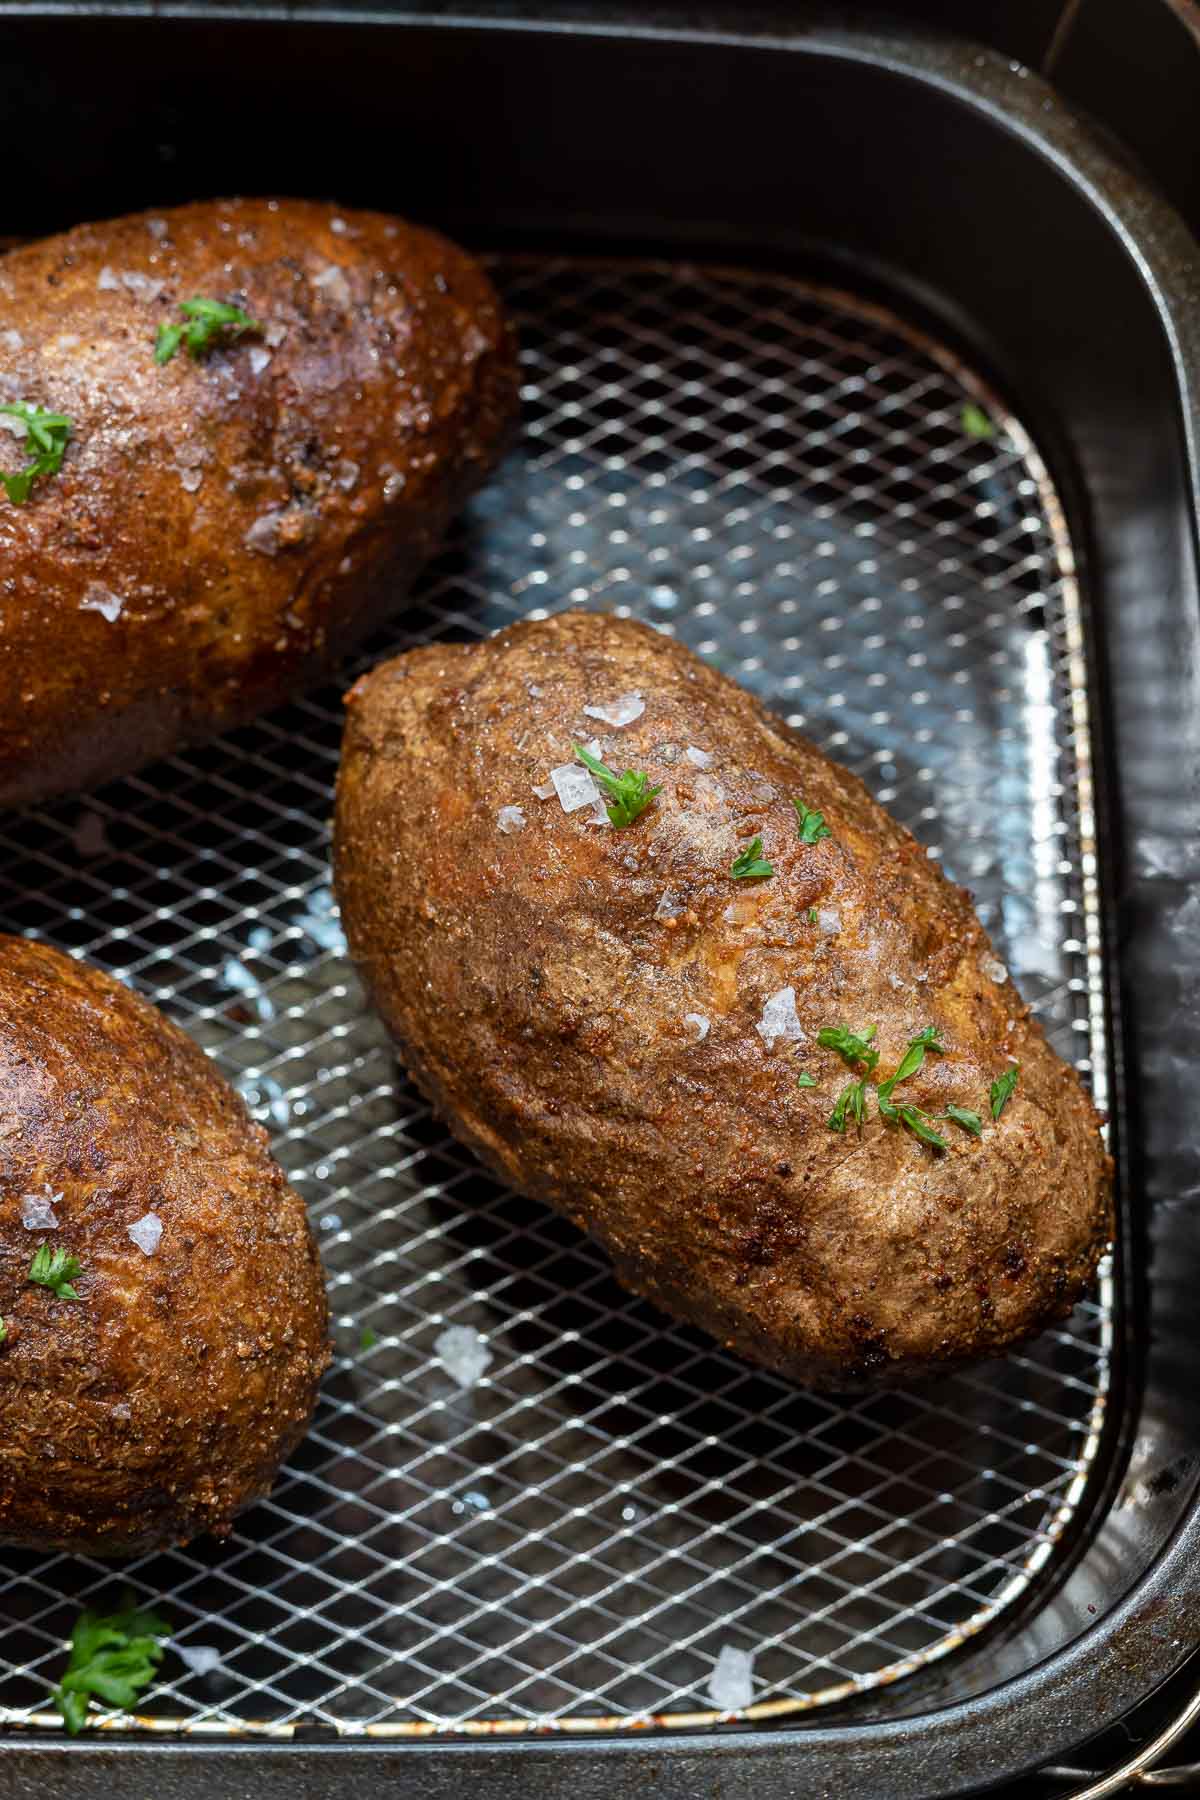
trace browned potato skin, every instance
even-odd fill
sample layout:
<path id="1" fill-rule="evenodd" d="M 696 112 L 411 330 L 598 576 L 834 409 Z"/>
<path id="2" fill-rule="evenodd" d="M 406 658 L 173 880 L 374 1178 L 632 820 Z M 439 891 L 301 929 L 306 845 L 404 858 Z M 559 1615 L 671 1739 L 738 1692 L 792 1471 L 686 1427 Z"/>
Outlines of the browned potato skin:
<path id="1" fill-rule="evenodd" d="M 392 607 L 502 449 L 516 409 L 515 347 L 490 283 L 476 262 L 438 235 L 384 216 L 298 201 L 230 200 L 81 227 L 0 257 L 0 330 L 0 400 L 36 403 L 72 419 L 75 433 L 59 474 L 38 481 L 24 506 L 0 498 L 0 805 L 19 806 L 100 782 L 245 721 L 316 679 Z M 183 348 L 163 367 L 153 357 L 157 326 L 179 320 L 178 302 L 197 296 L 234 302 L 267 329 L 267 338 L 246 335 L 195 361 Z M 103 270 L 163 283 L 159 296 L 97 286 Z M 26 461 L 22 444 L 0 431 L 0 466 L 12 472 Z M 123 603 L 115 621 L 86 605 L 108 594 Z"/>
<path id="2" fill-rule="evenodd" d="M 0 937 L 0 1308 L 8 1334 L 0 1349 L 0 1541 L 40 1549 L 126 1556 L 185 1541 L 203 1532 L 226 1533 L 238 1511 L 269 1491 L 279 1464 L 304 1433 L 328 1356 L 325 1286 L 302 1206 L 269 1155 L 265 1137 L 205 1055 L 149 1004 L 106 975 L 36 942 Z M 27 1280 L 32 1255 L 42 1242 L 71 1251 L 82 1265 L 73 1302 Z M 60 1191 L 58 1231 L 30 1232 L 21 1223 L 21 1194 Z M 164 1223 L 159 1248 L 148 1258 L 127 1236 L 127 1226 L 152 1209 Z"/>
<path id="3" fill-rule="evenodd" d="M 575 612 L 511 628 L 481 645 L 425 647 L 375 669 L 351 690 L 336 817 L 336 880 L 351 950 L 411 1072 L 457 1134 L 502 1178 L 559 1209 L 604 1244 L 625 1284 L 749 1358 L 806 1384 L 838 1388 L 896 1384 L 1003 1351 L 1068 1311 L 1090 1283 L 1111 1230 L 1109 1168 L 1092 1103 L 1012 990 L 984 973 L 991 949 L 965 895 L 852 777 L 680 645 L 630 621 Z M 911 1036 L 933 1023 L 947 1044 L 902 1091 L 933 1114 L 952 1101 L 987 1118 L 980 1142 L 948 1124 L 944 1154 L 878 1118 L 838 1136 L 826 1122 L 849 1071 L 815 1040 L 822 1025 L 878 1026 L 879 1079 L 897 1065 Z M 531 791 L 596 733 L 611 767 L 645 769 L 664 791 L 631 828 L 600 828 Z M 766 996 L 791 984 L 806 1043 L 767 1049 L 757 1029 Z M 642 718 L 615 731 L 581 712 L 633 689 L 646 697 Z M 768 881 L 732 881 L 731 858 L 757 833 L 776 872 Z M 988 1084 L 1018 1057 L 1021 1083 L 998 1124 L 988 1117 Z M 824 812 L 833 836 L 811 847 L 799 843 L 792 796 Z M 495 821 L 502 804 L 523 805 L 528 828 L 503 836 Z M 841 930 L 828 937 L 807 920 L 810 907 L 837 907 Z M 682 754 L 688 744 L 713 754 L 704 774 Z M 665 891 L 683 908 L 676 920 L 655 917 Z M 690 1012 L 712 1021 L 704 1042 L 683 1019 Z M 818 1078 L 815 1090 L 796 1087 L 802 1067 Z"/>

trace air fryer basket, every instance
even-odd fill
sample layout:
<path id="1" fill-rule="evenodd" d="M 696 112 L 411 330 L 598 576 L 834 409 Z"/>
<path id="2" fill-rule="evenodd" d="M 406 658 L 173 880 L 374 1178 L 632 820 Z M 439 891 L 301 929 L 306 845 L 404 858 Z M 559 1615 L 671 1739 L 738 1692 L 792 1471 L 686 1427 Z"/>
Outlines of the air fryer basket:
<path id="1" fill-rule="evenodd" d="M 806 1791 L 948 1795 L 1064 1755 L 1159 1684 L 1197 1642 L 1196 1409 L 1187 1368 L 1199 1245 L 1186 1201 L 1198 1174 L 1182 1122 L 1198 1030 L 1193 903 L 1196 595 L 1190 430 L 1195 359 L 1184 303 L 1197 266 L 1186 236 L 1032 79 L 982 52 L 834 34 L 794 36 L 308 18 L 288 27 L 221 14 L 185 21 L 2 19 L 11 138 L 52 91 L 69 138 L 38 198 L 15 183 L 14 231 L 234 187 L 321 192 L 435 218 L 495 254 L 524 341 L 525 437 L 375 654 L 436 634 L 477 635 L 539 608 L 627 606 L 720 662 L 853 767 L 968 885 L 1022 988 L 1109 1108 L 1121 1177 L 1121 1244 L 1097 1300 L 1010 1362 L 903 1397 L 835 1404 L 749 1372 L 623 1295 L 571 1230 L 484 1179 L 405 1086 L 346 966 L 326 884 L 326 824 L 340 718 L 333 688 L 218 746 L 6 828 L 0 925 L 43 933 L 122 971 L 189 1025 L 242 1087 L 311 1208 L 329 1270 L 339 1354 L 315 1428 L 281 1488 L 233 1538 L 134 1566 L 132 1584 L 171 1614 L 182 1646 L 216 1645 L 219 1675 L 176 1674 L 100 1744 L 49 1735 L 45 1696 L 75 1607 L 117 1591 L 99 1565 L 11 1556 L 3 1717 L 40 1735 L 0 1751 L 34 1774 L 199 1794 L 244 1779 L 258 1792 L 357 1791 L 384 1778 L 447 1795 L 473 1774 L 496 1792 L 695 1792 Z M 705 1690 L 725 1644 L 756 1651 L 757 1706 L 721 1723 Z M 483 1330 L 494 1360 L 478 1387 L 459 1393 L 434 1348 L 448 1322 Z M 233 152 L 204 129 L 217 89 L 248 126 Z M 309 105 L 321 121 L 320 150 L 287 128 Z M 111 79 L 91 81 L 97 31 Z"/>

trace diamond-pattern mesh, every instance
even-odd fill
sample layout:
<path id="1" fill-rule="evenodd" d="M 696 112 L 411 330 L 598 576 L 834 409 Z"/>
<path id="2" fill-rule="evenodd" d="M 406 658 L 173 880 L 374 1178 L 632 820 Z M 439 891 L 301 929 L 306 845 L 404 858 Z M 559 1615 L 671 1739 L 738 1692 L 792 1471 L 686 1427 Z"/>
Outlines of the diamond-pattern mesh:
<path id="1" fill-rule="evenodd" d="M 337 1353 L 313 1430 L 275 1491 L 222 1546 L 208 1541 L 133 1564 L 128 1581 L 172 1618 L 179 1652 L 217 1651 L 217 1667 L 200 1673 L 173 1650 L 139 1723 L 148 1729 L 375 1732 L 702 1716 L 721 1647 L 754 1652 L 755 1717 L 839 1697 L 945 1653 L 1003 1609 L 1052 1558 L 1088 1478 L 1107 1373 L 1110 1291 L 1011 1361 L 901 1395 L 837 1402 L 753 1371 L 619 1291 L 599 1254 L 560 1219 L 495 1184 L 448 1137 L 401 1074 L 346 962 L 328 884 L 328 823 L 341 720 L 337 685 L 202 752 L 176 758 L 91 798 L 6 823 L 0 865 L 0 926 L 46 936 L 121 973 L 192 1030 L 241 1088 L 310 1208 L 329 1275 Z M 438 634 L 483 635 L 521 615 L 576 604 L 628 610 L 679 636 L 752 688 L 858 773 L 976 895 L 981 915 L 1056 1044 L 1104 1092 L 1106 1063 L 1081 627 L 1070 547 L 1048 477 L 1019 424 L 952 356 L 880 310 L 794 280 L 681 267 L 516 259 L 496 267 L 523 334 L 525 434 L 375 654 Z M 49 1724 L 48 1697 L 77 1608 L 116 1600 L 123 1578 L 84 1559 L 9 1555 L 0 1718 Z M 494 1358 L 478 1386 L 461 1391 L 438 1361 L 434 1339 L 450 1323 L 476 1326 Z M 983 409 L 991 436 L 965 428 L 964 404 Z"/>

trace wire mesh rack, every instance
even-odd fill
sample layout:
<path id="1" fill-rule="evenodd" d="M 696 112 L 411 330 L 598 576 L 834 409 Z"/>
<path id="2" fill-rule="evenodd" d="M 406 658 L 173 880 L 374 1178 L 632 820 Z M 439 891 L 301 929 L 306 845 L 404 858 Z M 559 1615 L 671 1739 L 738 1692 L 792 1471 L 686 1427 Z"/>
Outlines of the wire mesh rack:
<path id="1" fill-rule="evenodd" d="M 220 1545 L 208 1540 L 113 1571 L 89 1560 L 10 1553 L 0 1654 L 0 1721 L 55 1725 L 47 1700 L 78 1607 L 110 1604 L 124 1583 L 172 1619 L 172 1652 L 141 1716 L 109 1726 L 286 1737 L 315 1726 L 347 1736 L 690 1723 L 795 1712 L 881 1684 L 953 1650 L 1047 1573 L 1088 1488 L 1108 1384 L 1112 1286 L 1013 1358 L 906 1393 L 837 1401 L 752 1370 L 618 1290 L 601 1255 L 566 1224 L 481 1173 L 405 1081 L 348 965 L 328 879 L 328 825 L 341 722 L 340 685 L 85 800 L 8 822 L 1 841 L 0 926 L 44 936 L 126 977 L 194 1033 L 239 1087 L 308 1206 L 328 1272 L 337 1354 L 312 1431 L 274 1492 Z M 523 338 L 525 431 L 373 656 L 442 634 L 482 636 L 515 618 L 578 604 L 627 611 L 677 635 L 763 697 L 870 786 L 975 895 L 982 920 L 1057 1049 L 1084 1072 L 1103 1107 L 1107 1066 L 1082 625 L 1072 549 L 1053 487 L 1019 420 L 948 350 L 876 306 L 794 279 L 691 266 L 512 258 L 494 266 Z M 468 1326 L 475 1368 L 446 1354 L 444 1331 Z"/>

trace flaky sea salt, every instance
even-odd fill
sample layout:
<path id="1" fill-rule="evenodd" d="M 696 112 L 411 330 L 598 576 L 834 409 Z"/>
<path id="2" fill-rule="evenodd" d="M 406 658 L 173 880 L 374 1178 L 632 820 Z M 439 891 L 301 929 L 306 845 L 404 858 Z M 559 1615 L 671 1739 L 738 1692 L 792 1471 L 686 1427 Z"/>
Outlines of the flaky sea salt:
<path id="1" fill-rule="evenodd" d="M 161 1239 L 163 1227 L 161 1219 L 155 1212 L 149 1211 L 127 1227 L 127 1235 L 140 1250 L 148 1257 L 156 1253 Z"/>
<path id="2" fill-rule="evenodd" d="M 837 908 L 818 908 L 818 928 L 825 935 L 837 935 L 841 928 L 841 915 Z"/>
<path id="3" fill-rule="evenodd" d="M 59 1222 L 53 1210 L 54 1205 L 62 1200 L 62 1193 L 43 1195 L 25 1194 L 20 1197 L 21 1221 L 24 1228 L 29 1231 L 57 1229 Z"/>
<path id="4" fill-rule="evenodd" d="M 637 720 L 645 712 L 645 703 L 641 693 L 630 692 L 620 696 L 614 701 L 598 705 L 585 705 L 582 710 L 586 716 L 599 720 L 615 728 L 621 728 Z"/>
<path id="5" fill-rule="evenodd" d="M 272 1001 L 262 992 L 260 982 L 246 966 L 236 959 L 230 958 L 223 964 L 222 979 L 227 987 L 248 997 L 252 1002 L 259 1018 L 263 1020 L 270 1020 L 276 1015 Z"/>
<path id="6" fill-rule="evenodd" d="M 795 989 L 789 986 L 770 994 L 763 1007 L 761 1018 L 755 1028 L 770 1048 L 778 1038 L 798 1042 L 804 1041 L 805 1036 L 798 1019 L 795 1003 Z"/>
<path id="7" fill-rule="evenodd" d="M 101 269 L 97 278 L 97 288 L 102 291 L 119 291 L 121 284 L 118 274 L 109 266 L 105 265 Z"/>
<path id="8" fill-rule="evenodd" d="M 992 957 L 987 957 L 982 960 L 981 967 L 986 977 L 996 983 L 1001 985 L 1007 982 L 1009 978 L 1007 967 L 999 959 Z"/>
<path id="9" fill-rule="evenodd" d="M 320 885 L 311 892 L 305 908 L 294 922 L 320 949 L 337 953 L 345 953 L 346 941 L 336 909 L 336 903 L 332 888 Z"/>
<path id="10" fill-rule="evenodd" d="M 693 745 L 688 745 L 685 749 L 685 755 L 692 764 L 699 769 L 707 769 L 711 765 L 713 758 L 711 753 Z"/>
<path id="11" fill-rule="evenodd" d="M 163 281 L 135 271 L 123 272 L 120 278 L 126 289 L 137 297 L 147 302 L 151 302 L 160 296 L 165 285 Z"/>
<path id="12" fill-rule="evenodd" d="M 500 808 L 497 815 L 497 828 L 501 833 L 508 835 L 523 830 L 526 826 L 527 822 L 523 809 L 517 805 L 507 805 Z"/>
<path id="13" fill-rule="evenodd" d="M 708 1694 L 713 1706 L 722 1712 L 737 1711 L 749 1706 L 753 1699 L 753 1654 L 729 1645 L 723 1645 L 708 1683 Z"/>
<path id="14" fill-rule="evenodd" d="M 249 364 L 253 373 L 260 374 L 266 369 L 271 360 L 271 352 L 267 349 L 257 345 L 250 348 L 248 358 Z"/>
<path id="15" fill-rule="evenodd" d="M 475 1386 L 491 1364 L 493 1357 L 483 1337 L 473 1326 L 456 1325 L 448 1327 L 439 1334 L 434 1346 L 435 1352 L 445 1371 L 462 1389 L 467 1390 Z"/>
<path id="16" fill-rule="evenodd" d="M 563 811 L 569 814 L 592 804 L 601 796 L 589 771 L 577 763 L 567 763 L 550 770 L 550 778 Z"/>
<path id="17" fill-rule="evenodd" d="M 281 512 L 277 510 L 266 512 L 257 517 L 243 536 L 243 542 L 246 548 L 259 554 L 270 556 L 276 555 L 279 549 Z"/>
<path id="18" fill-rule="evenodd" d="M 684 1017 L 684 1022 L 693 1027 L 698 1041 L 704 1041 L 709 1033 L 710 1021 L 706 1016 L 696 1013 L 686 1013 Z"/>
<path id="19" fill-rule="evenodd" d="M 351 293 L 345 274 L 339 266 L 330 264 L 312 278 L 313 286 L 321 291 L 336 304 L 347 309 L 351 303 Z"/>
<path id="20" fill-rule="evenodd" d="M 20 350 L 23 346 L 24 342 L 22 335 L 18 330 L 10 328 L 0 333 L 0 340 L 6 349 L 13 352 Z"/>
<path id="21" fill-rule="evenodd" d="M 123 599 L 98 582 L 93 581 L 88 584 L 84 598 L 79 604 L 80 610 L 90 610 L 98 612 L 109 622 L 114 622 L 121 614 L 124 603 Z"/>
<path id="22" fill-rule="evenodd" d="M 166 239 L 169 230 L 168 221 L 160 217 L 153 217 L 146 220 L 147 229 L 157 241 L 161 242 Z"/>
<path id="23" fill-rule="evenodd" d="M 198 1644 L 194 1645 L 175 1643 L 173 1647 L 180 1659 L 193 1674 L 205 1676 L 214 1672 L 221 1666 L 223 1659 L 220 1651 L 214 1646 Z"/>
<path id="24" fill-rule="evenodd" d="M 659 920 L 673 919 L 679 916 L 684 909 L 682 901 L 669 889 L 665 889 L 662 894 L 655 909 L 654 917 Z"/>

